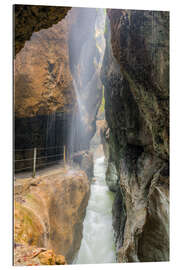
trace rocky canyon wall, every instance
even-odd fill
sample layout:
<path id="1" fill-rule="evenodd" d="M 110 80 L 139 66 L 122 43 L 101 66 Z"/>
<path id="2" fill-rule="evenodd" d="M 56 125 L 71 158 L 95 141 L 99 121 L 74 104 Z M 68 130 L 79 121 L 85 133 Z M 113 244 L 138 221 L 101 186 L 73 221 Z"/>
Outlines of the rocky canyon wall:
<path id="1" fill-rule="evenodd" d="M 67 111 L 72 109 L 73 99 L 73 91 L 72 78 L 69 66 L 68 35 L 67 19 L 63 19 L 62 21 L 48 29 L 42 30 L 32 34 L 30 41 L 27 41 L 23 49 L 17 55 L 15 61 L 15 109 L 16 117 L 32 117 L 38 115 L 46 115 L 56 111 Z"/>
<path id="2" fill-rule="evenodd" d="M 103 132 L 108 162 L 108 167 L 106 175 L 106 180 L 110 189 L 116 192 L 116 196 L 113 207 L 113 224 L 115 232 L 117 262 L 160 261 L 169 261 L 169 161 L 169 141 L 168 137 L 169 125 L 169 12 L 151 11 L 121 10 L 107 10 L 108 17 L 106 23 L 105 35 L 106 39 L 106 48 L 101 75 L 102 81 L 105 87 L 105 110 L 108 126 Z"/>
<path id="3" fill-rule="evenodd" d="M 34 23 L 39 19 L 40 21 L 30 38 L 24 45 L 24 41 L 21 41 L 20 47 L 23 47 L 16 56 L 14 64 L 14 78 L 15 92 L 14 99 L 15 103 L 14 107 L 15 113 L 15 148 L 19 149 L 32 148 L 36 147 L 46 149 L 38 152 L 40 158 L 47 155 L 59 155 L 58 159 L 63 158 L 63 148 L 65 144 L 68 149 L 70 135 L 73 139 L 74 148 L 72 152 L 84 149 L 88 149 L 90 140 L 94 134 L 96 129 L 95 122 L 98 109 L 101 102 L 102 92 L 102 86 L 99 75 L 100 71 L 100 66 L 99 62 L 103 52 L 99 52 L 97 45 L 101 38 L 97 41 L 96 36 L 100 36 L 102 31 L 98 32 L 102 28 L 100 23 L 101 17 L 96 9 L 74 8 L 70 10 L 63 8 L 58 8 L 55 14 L 59 12 L 61 20 L 50 28 L 39 30 L 37 29 L 46 28 L 53 23 L 52 17 L 53 11 L 50 7 L 46 7 L 43 14 L 41 7 L 27 6 L 16 6 L 15 11 L 15 28 L 20 38 L 23 26 L 19 19 L 21 15 L 24 24 L 28 16 Z M 83 100 L 85 109 L 84 118 L 84 124 L 82 129 L 81 123 L 76 129 L 70 128 L 75 121 L 80 123 L 79 115 L 75 113 L 77 105 L 77 100 L 74 81 Z M 32 166 L 32 161 L 27 160 L 33 158 L 33 153 L 25 150 L 15 152 L 15 160 L 25 159 L 25 161 L 17 161 L 15 165 L 16 169 L 27 168 Z M 48 161 L 52 161 L 55 159 L 44 159 L 43 162 L 37 161 L 39 166 Z M 15 45 L 20 43 L 21 38 L 19 39 L 15 37 Z M 46 24 L 42 18 L 48 12 Z M 32 32 L 24 26 L 24 32 Z M 50 147 L 53 147 L 57 149 L 46 150 Z M 100 20 L 97 28 L 97 20 Z"/>
<path id="4" fill-rule="evenodd" d="M 63 159 L 63 147 L 66 145 L 70 119 L 75 101 L 74 90 L 72 82 L 72 78 L 69 66 L 68 35 L 68 27 L 66 18 L 62 19 L 60 22 L 47 29 L 44 29 L 33 33 L 29 41 L 26 41 L 25 45 L 17 55 L 14 61 L 14 85 L 15 137 L 15 149 L 26 149 L 23 151 L 15 151 L 15 159 L 20 160 L 25 159 L 25 161 L 17 161 L 15 164 L 16 171 L 26 168 L 30 169 L 32 165 L 33 151 L 27 150 L 35 147 L 42 148 L 38 152 L 37 166 L 40 166 L 48 162 L 52 162 L 56 159 Z M 45 20 L 40 20 L 42 19 L 38 12 L 41 7 L 30 7 L 22 6 L 20 14 L 25 22 L 29 8 L 37 10 L 37 14 L 29 17 L 35 23 L 39 17 L 41 28 L 44 28 Z M 15 28 L 24 27 L 24 34 L 27 30 L 26 25 L 22 26 L 22 21 L 20 24 L 16 12 L 15 14 Z M 52 22 L 49 18 L 50 15 L 46 16 L 46 12 L 52 15 L 48 8 L 45 8 L 46 26 L 51 26 Z M 52 158 L 40 158 L 46 156 L 52 156 Z M 15 45 L 19 41 L 15 39 Z M 56 12 L 61 11 L 59 7 Z M 62 8 L 62 14 L 64 9 Z"/>
<path id="5" fill-rule="evenodd" d="M 14 102 L 15 153 L 14 158 L 19 161 L 15 163 L 15 170 L 20 171 L 25 168 L 32 169 L 33 147 L 37 147 L 37 168 L 44 166 L 43 163 L 49 163 L 63 158 L 63 147 L 68 144 L 68 134 L 71 130 L 72 115 L 77 102 L 74 90 L 72 66 L 78 64 L 72 56 L 73 52 L 73 46 L 79 47 L 79 54 L 84 56 L 79 58 L 83 61 L 81 68 L 84 74 L 88 68 L 88 73 L 78 77 L 78 83 L 83 77 L 83 94 L 87 99 L 92 96 L 88 103 L 88 116 L 90 120 L 90 129 L 87 134 L 86 148 L 95 129 L 95 118 L 101 99 L 101 88 L 96 86 L 101 83 L 95 68 L 98 63 L 98 53 L 95 40 L 95 20 L 92 20 L 91 15 L 96 19 L 96 10 L 92 9 L 90 13 L 83 9 L 76 9 L 66 16 L 68 8 L 58 8 L 55 12 L 52 7 L 22 7 L 16 7 L 15 21 L 16 35 L 15 34 L 16 58 L 14 62 Z M 56 175 L 52 173 L 45 177 L 37 177 L 33 179 L 15 179 L 14 228 L 14 239 L 15 243 L 14 254 L 15 265 L 65 264 L 66 260 L 68 264 L 72 263 L 80 247 L 82 235 L 83 222 L 90 191 L 89 182 L 87 177 L 92 178 L 93 166 L 93 158 L 89 153 L 83 152 L 80 165 L 86 173 L 74 169 L 69 172 L 67 168 L 61 168 Z M 85 57 L 85 42 L 90 39 L 89 49 L 93 45 L 88 61 Z M 82 31 L 78 27 L 83 26 L 81 18 L 86 19 L 85 14 L 91 21 L 88 30 L 82 27 Z M 74 32 L 74 26 L 79 38 L 76 44 Z M 33 250 L 40 252 L 40 256 L 33 255 Z M 94 105 L 95 109 L 92 116 L 91 111 Z M 32 22 L 27 28 L 26 22 Z M 58 24 L 52 26 L 53 22 Z M 37 25 L 33 28 L 29 26 Z M 31 253 L 33 256 L 26 255 Z M 93 122 L 93 131 L 91 129 Z"/>

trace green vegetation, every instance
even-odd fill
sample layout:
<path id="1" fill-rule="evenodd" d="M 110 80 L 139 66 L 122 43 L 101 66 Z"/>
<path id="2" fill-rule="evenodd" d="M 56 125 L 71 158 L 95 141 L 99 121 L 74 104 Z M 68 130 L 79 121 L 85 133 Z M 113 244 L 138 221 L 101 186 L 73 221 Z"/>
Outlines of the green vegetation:
<path id="1" fill-rule="evenodd" d="M 15 210 L 14 212 L 15 222 L 14 241 L 18 243 L 27 243 L 31 242 L 32 245 L 36 245 L 38 242 L 40 238 L 43 231 L 42 227 L 34 213 L 29 209 L 27 207 L 23 206 L 19 203 L 15 202 Z"/>
<path id="2" fill-rule="evenodd" d="M 105 23 L 104 36 L 107 32 L 107 23 Z"/>
<path id="3" fill-rule="evenodd" d="M 103 85 L 102 94 L 102 99 L 100 107 L 100 112 L 104 112 L 105 101 L 104 94 L 104 87 Z"/>

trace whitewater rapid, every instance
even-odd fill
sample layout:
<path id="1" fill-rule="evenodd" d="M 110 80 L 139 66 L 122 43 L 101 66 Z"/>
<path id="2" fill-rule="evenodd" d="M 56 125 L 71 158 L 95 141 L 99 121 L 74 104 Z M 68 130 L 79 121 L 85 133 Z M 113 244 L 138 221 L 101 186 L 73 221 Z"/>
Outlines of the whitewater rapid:
<path id="1" fill-rule="evenodd" d="M 115 250 L 113 238 L 112 217 L 112 211 L 113 193 L 109 191 L 105 181 L 105 170 L 104 155 L 103 157 L 96 159 L 94 163 L 94 175 L 96 180 L 91 186 L 91 193 L 88 205 L 86 212 L 86 216 L 84 222 L 83 233 L 83 237 L 78 255 L 74 263 L 78 264 L 103 263 L 112 263 L 116 262 L 115 254 Z"/>

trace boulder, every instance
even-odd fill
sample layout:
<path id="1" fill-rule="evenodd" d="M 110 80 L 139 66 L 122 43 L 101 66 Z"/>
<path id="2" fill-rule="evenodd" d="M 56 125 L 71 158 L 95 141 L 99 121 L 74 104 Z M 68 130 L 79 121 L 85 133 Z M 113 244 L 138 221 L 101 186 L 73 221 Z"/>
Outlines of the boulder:
<path id="1" fill-rule="evenodd" d="M 91 181 L 93 176 L 94 176 L 94 171 L 93 154 L 91 152 L 84 150 L 85 151 L 80 151 L 76 153 L 74 153 L 72 157 L 72 162 L 73 160 L 74 164 L 78 165 L 80 168 L 81 169 L 87 174 L 89 181 Z"/>
<path id="2" fill-rule="evenodd" d="M 14 213 L 14 242 L 21 244 L 27 244 L 52 250 L 57 254 L 65 256 L 67 263 L 71 263 L 76 255 L 80 247 L 82 237 L 83 221 L 84 219 L 90 191 L 89 182 L 86 175 L 83 171 L 65 168 L 67 169 L 60 169 L 58 173 L 40 177 L 34 186 L 34 180 L 32 180 L 33 185 L 31 185 L 31 180 L 28 179 L 29 183 L 29 187 L 16 189 L 16 186 L 24 185 L 25 180 L 20 179 L 16 179 L 15 186 L 15 193 L 17 189 L 15 196 Z M 21 194 L 20 190 L 24 192 Z"/>
<path id="3" fill-rule="evenodd" d="M 44 248 L 39 248 L 34 246 L 30 246 L 25 244 L 20 244 L 14 243 L 14 266 L 29 266 L 48 265 L 62 265 L 67 264 L 64 256 L 60 255 L 56 255 L 52 250 L 48 250 Z"/>

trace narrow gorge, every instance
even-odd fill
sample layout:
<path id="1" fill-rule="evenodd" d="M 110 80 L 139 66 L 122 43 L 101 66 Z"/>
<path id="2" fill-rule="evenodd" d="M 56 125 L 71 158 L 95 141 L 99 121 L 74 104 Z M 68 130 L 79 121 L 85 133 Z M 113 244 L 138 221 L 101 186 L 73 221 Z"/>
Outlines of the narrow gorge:
<path id="1" fill-rule="evenodd" d="M 151 11 L 135 10 L 15 5 L 14 12 L 14 156 L 14 265 L 35 265 L 146 262 L 169 261 L 169 13 L 164 11 Z"/>

